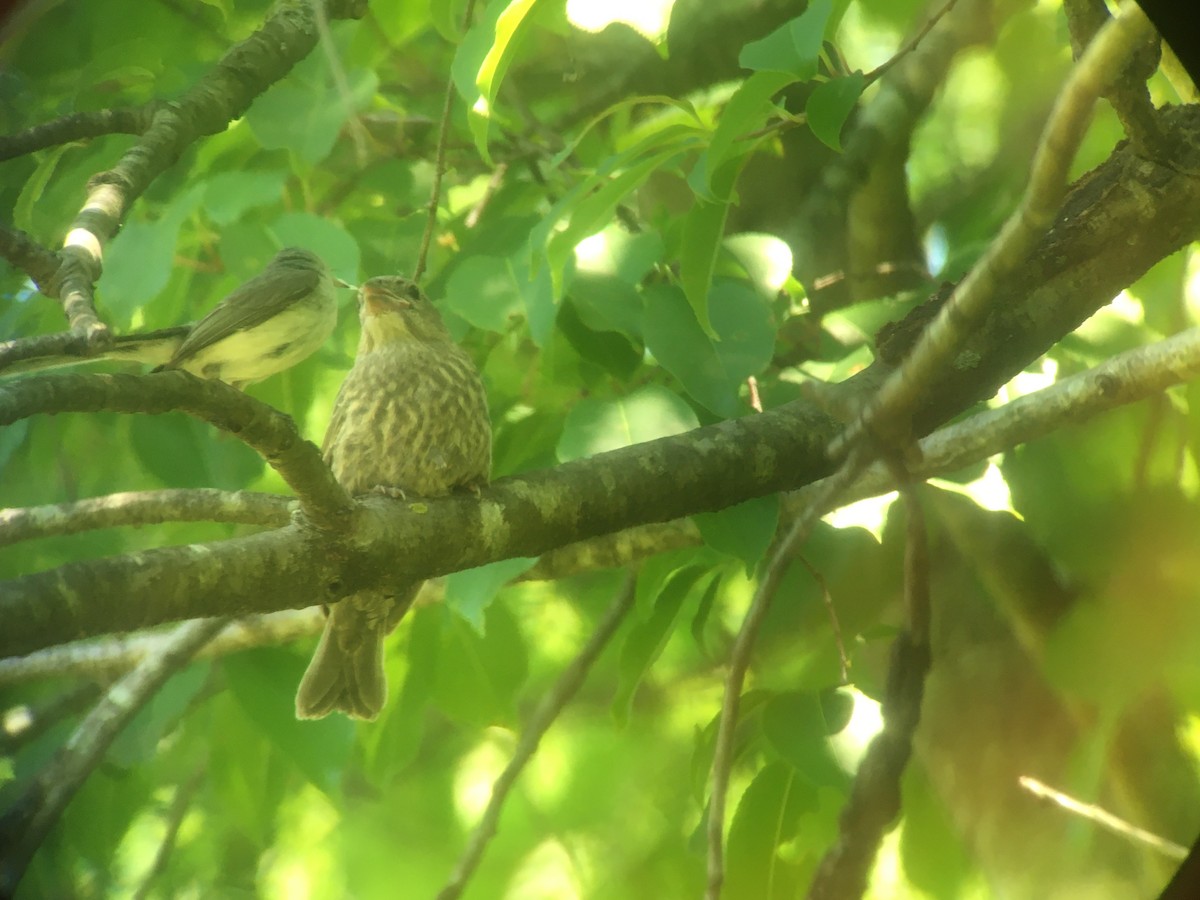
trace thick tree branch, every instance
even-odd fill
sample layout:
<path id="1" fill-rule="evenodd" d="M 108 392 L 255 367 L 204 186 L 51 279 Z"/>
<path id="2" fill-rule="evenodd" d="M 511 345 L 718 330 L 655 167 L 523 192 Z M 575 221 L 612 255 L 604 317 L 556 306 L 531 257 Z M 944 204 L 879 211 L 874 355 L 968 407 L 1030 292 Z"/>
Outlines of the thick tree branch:
<path id="1" fill-rule="evenodd" d="M 85 140 L 107 134 L 142 134 L 158 109 L 159 103 L 155 101 L 140 106 L 76 112 L 36 125 L 13 134 L 0 136 L 0 161 L 6 160 L 70 142 Z"/>
<path id="2" fill-rule="evenodd" d="M 336 528 L 350 510 L 348 496 L 324 463 L 317 448 L 299 434 L 291 418 L 221 382 L 197 378 L 180 370 L 145 375 L 53 374 L 26 378 L 0 386 L 0 427 L 39 413 L 112 411 L 116 412 L 158 414 L 175 411 L 186 412 L 231 434 L 259 453 L 295 490 L 308 517 L 322 529 Z"/>
<path id="3" fill-rule="evenodd" d="M 203 614 L 238 615 L 333 602 L 362 590 L 402 581 L 415 581 L 512 556 L 534 556 L 567 543 L 645 523 L 665 521 L 798 486 L 829 471 L 823 448 L 836 426 L 801 403 L 783 408 L 495 483 L 477 500 L 469 495 L 412 503 L 373 496 L 357 502 L 344 538 L 331 548 L 329 538 L 304 520 L 278 530 L 219 542 L 146 551 L 135 555 L 67 564 L 49 572 L 21 577 L 0 585 L 0 620 L 13 625 L 0 634 L 0 656 L 21 653 L 67 639 L 135 629 Z M 130 602 L 143 597 L 154 602 Z"/>
<path id="4" fill-rule="evenodd" d="M 41 290 L 51 285 L 60 265 L 59 257 L 23 231 L 0 223 L 0 255 L 29 276 Z"/>

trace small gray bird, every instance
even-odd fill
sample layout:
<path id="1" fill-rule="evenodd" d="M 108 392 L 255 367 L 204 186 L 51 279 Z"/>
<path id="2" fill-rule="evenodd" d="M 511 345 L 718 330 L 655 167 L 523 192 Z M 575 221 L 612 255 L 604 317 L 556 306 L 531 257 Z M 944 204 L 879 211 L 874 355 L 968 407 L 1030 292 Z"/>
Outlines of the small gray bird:
<path id="1" fill-rule="evenodd" d="M 278 252 L 264 270 L 239 286 L 197 323 L 149 332 L 116 337 L 112 347 L 96 358 L 51 357 L 22 361 L 6 369 L 6 373 L 102 359 L 129 360 L 157 366 L 153 371 L 182 369 L 200 377 L 222 380 L 240 389 L 299 363 L 323 345 L 336 325 L 337 303 L 334 285 L 349 286 L 333 277 L 324 262 L 312 252 L 298 248 L 286 248 Z"/>
<path id="2" fill-rule="evenodd" d="M 376 490 L 391 495 L 438 497 L 459 489 L 477 490 L 488 483 L 491 463 L 491 432 L 485 392 L 480 375 L 469 355 L 453 341 L 438 312 L 415 284 L 403 277 L 370 278 L 359 290 L 360 341 L 355 361 L 338 392 L 322 451 L 337 480 L 354 496 Z M 375 719 L 387 699 L 382 657 L 384 637 L 399 623 L 419 589 L 420 583 L 388 591 L 363 592 L 330 606 L 323 635 L 297 691 L 296 712 L 299 718 L 320 718 L 337 709 L 358 719 Z"/>

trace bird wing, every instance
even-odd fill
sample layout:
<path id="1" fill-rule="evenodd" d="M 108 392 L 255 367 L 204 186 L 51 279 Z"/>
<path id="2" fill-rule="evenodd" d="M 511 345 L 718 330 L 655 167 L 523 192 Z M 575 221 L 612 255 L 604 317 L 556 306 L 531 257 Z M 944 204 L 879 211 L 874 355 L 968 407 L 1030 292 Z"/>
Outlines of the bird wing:
<path id="1" fill-rule="evenodd" d="M 197 323 L 166 366 L 173 367 L 233 333 L 250 329 L 268 320 L 316 289 L 322 274 L 314 268 L 272 268 L 248 280 L 236 289 L 202 319 Z"/>

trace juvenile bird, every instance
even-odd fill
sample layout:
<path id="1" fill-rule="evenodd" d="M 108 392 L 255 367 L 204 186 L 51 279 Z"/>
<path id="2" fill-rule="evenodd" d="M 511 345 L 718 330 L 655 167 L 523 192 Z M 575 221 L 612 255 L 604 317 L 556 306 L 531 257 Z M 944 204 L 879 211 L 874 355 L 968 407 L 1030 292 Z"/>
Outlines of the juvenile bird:
<path id="1" fill-rule="evenodd" d="M 338 393 L 322 451 L 336 478 L 353 496 L 377 490 L 391 495 L 442 497 L 457 489 L 476 489 L 488 483 L 491 463 L 491 435 L 486 398 L 480 374 L 468 354 L 454 342 L 435 307 L 410 280 L 395 276 L 375 277 L 362 284 L 358 295 L 361 336 L 356 358 Z M 386 689 L 383 667 L 383 640 L 404 615 L 420 587 L 420 583 L 390 591 L 362 592 L 330 606 L 323 634 L 297 692 L 296 711 L 298 718 L 319 718 L 337 709 L 355 718 L 375 719 L 385 703 Z"/>
<path id="2" fill-rule="evenodd" d="M 326 341 L 336 324 L 337 305 L 334 284 L 346 285 L 333 277 L 324 262 L 312 252 L 298 248 L 286 248 L 278 252 L 264 270 L 239 286 L 197 323 L 149 332 L 115 337 L 113 346 L 97 357 L 49 357 L 20 361 L 4 371 L 16 372 L 103 359 L 129 360 L 158 366 L 154 370 L 181 369 L 201 377 L 223 380 L 239 389 L 288 368 L 308 357 Z"/>

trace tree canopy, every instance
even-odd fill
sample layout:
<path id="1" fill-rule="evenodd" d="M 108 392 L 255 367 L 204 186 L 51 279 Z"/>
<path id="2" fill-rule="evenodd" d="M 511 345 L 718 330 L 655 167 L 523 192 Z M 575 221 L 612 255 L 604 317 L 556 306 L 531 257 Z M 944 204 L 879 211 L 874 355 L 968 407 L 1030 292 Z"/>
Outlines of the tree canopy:
<path id="1" fill-rule="evenodd" d="M 1155 897 L 1200 831 L 1200 253 L 1200 105 L 1188 72 L 1137 6 L 1000 0 L 758 0 L 399 2 L 395 0 L 66 0 L 18 8 L 0 38 L 0 675 L 0 897 L 178 896 L 536 898 Z M 491 487 L 446 498 L 348 497 L 317 450 L 359 337 L 353 292 L 342 290 L 335 333 L 312 357 L 247 389 L 103 357 L 131 334 L 178 336 L 288 245 L 314 250 L 345 282 L 414 272 L 486 382 L 494 443 Z M 318 604 L 425 578 L 424 590 L 387 645 L 390 698 L 378 722 L 296 721 L 292 698 L 323 621 Z"/>

